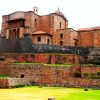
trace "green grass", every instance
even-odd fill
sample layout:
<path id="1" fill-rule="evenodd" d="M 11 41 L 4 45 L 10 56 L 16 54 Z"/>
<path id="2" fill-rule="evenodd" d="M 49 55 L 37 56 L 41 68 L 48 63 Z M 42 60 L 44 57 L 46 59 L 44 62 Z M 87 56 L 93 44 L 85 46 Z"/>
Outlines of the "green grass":
<path id="1" fill-rule="evenodd" d="M 27 62 L 15 62 L 11 64 L 35 64 L 33 65 L 38 64 L 42 64 L 44 63 L 39 63 Z"/>
<path id="2" fill-rule="evenodd" d="M 70 67 L 74 65 L 72 64 L 43 64 L 46 66 L 59 67 L 63 66 L 64 67 Z"/>
<path id="3" fill-rule="evenodd" d="M 0 100 L 48 100 L 49 97 L 55 97 L 55 100 L 100 100 L 100 90 L 93 90 L 85 91 L 82 89 L 74 88 L 70 88 L 54 87 L 44 87 L 40 88 L 36 86 L 31 87 L 18 88 L 10 89 L 0 89 Z"/>
<path id="4" fill-rule="evenodd" d="M 39 63 L 27 62 L 20 63 L 18 62 L 16 63 L 12 63 L 15 64 L 20 64 L 18 65 L 23 64 L 34 64 L 32 65 L 43 64 L 45 66 L 53 66 L 56 67 L 54 66 L 60 67 L 61 66 L 66 67 L 70 67 L 74 65 L 72 64 L 51 64 Z"/>
<path id="5" fill-rule="evenodd" d="M 12 78 L 10 76 L 2 75 L 0 75 L 0 78 Z"/>

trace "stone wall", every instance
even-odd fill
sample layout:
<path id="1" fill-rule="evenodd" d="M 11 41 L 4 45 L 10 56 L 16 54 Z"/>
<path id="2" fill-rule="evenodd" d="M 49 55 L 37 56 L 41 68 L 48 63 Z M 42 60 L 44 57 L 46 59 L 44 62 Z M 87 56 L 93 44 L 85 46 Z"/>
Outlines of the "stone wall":
<path id="1" fill-rule="evenodd" d="M 10 85 L 8 86 L 13 86 L 19 84 L 36 84 L 41 85 L 58 86 L 75 87 L 94 86 L 100 86 L 100 79 L 80 78 L 82 77 L 76 76 L 76 75 L 82 71 L 86 72 L 87 70 L 91 72 L 91 69 L 93 70 L 95 70 L 94 66 L 93 69 L 91 68 L 89 67 L 82 69 L 81 70 L 79 66 L 66 67 L 62 66 L 56 67 L 58 66 L 49 66 L 41 64 L 34 64 L 36 65 L 32 64 L 2 64 L 2 66 L 0 66 L 0 74 L 5 75 L 6 75 L 10 76 L 14 78 L 19 78 L 17 79 L 12 79 L 12 78 L 7 81 L 6 79 L 2 79 L 0 80 L 1 84 L 2 84 L 4 85 L 0 85 L 0 86 L 4 86 L 9 83 Z M 100 73 L 100 69 L 99 67 L 99 71 L 97 67 L 97 69 Z"/>
<path id="2" fill-rule="evenodd" d="M 95 65 L 95 67 L 91 66 L 87 67 L 82 67 L 81 70 L 82 77 L 90 78 L 99 79 L 100 79 L 100 67 L 96 67 Z"/>
<path id="3" fill-rule="evenodd" d="M 79 31 L 79 37 L 78 35 L 79 39 L 79 46 L 82 47 L 94 47 L 94 32 L 90 30 L 91 31 Z"/>
<path id="4" fill-rule="evenodd" d="M 8 88 L 9 87 L 9 83 L 8 79 L 4 78 L 0 78 L 0 88 Z"/>
<path id="5" fill-rule="evenodd" d="M 78 64 L 79 63 L 78 56 L 76 55 L 68 54 L 70 55 L 66 54 L 45 54 L 47 53 L 43 54 L 44 53 L 40 54 L 0 54 L 0 58 L 4 58 L 6 60 L 4 61 L 13 62 L 26 62 L 41 63 L 48 63 L 51 64 L 49 63 L 54 64 Z"/>
<path id="6" fill-rule="evenodd" d="M 60 67 L 54 66 L 54 67 L 41 64 L 2 64 L 2 66 L 0 66 L 0 70 L 1 68 L 0 73 L 1 75 L 5 75 L 13 77 L 20 78 L 22 74 L 23 76 L 24 74 L 24 78 L 28 78 L 36 80 L 40 78 L 38 77 L 44 77 L 45 75 L 48 76 L 52 77 L 54 76 L 55 78 L 57 74 L 59 78 L 60 77 L 66 77 L 71 76 L 71 77 L 73 76 L 74 78 L 74 73 L 80 70 L 80 67 L 63 67 L 65 66 Z M 37 76 L 37 79 L 36 78 Z"/>
<path id="7" fill-rule="evenodd" d="M 17 85 L 21 85 L 25 84 L 26 85 L 30 85 L 30 83 L 28 79 L 29 78 L 25 79 L 27 78 L 10 78 L 8 79 L 9 85 L 9 87 L 13 87 Z"/>
<path id="8" fill-rule="evenodd" d="M 68 23 L 66 19 L 59 15 L 55 14 L 54 15 L 54 32 L 58 29 L 64 29 L 68 27 Z"/>
<path id="9" fill-rule="evenodd" d="M 94 66 L 90 66 L 86 67 L 82 67 L 82 73 L 95 73 L 100 72 L 100 67 L 94 67 L 96 66 L 92 67 Z"/>
<path id="10" fill-rule="evenodd" d="M 48 81 L 46 76 L 45 79 L 41 79 L 40 81 L 36 82 L 33 80 L 32 79 L 30 80 L 26 78 L 21 79 L 23 78 L 11 78 L 5 79 L 7 78 L 3 79 L 0 79 L 0 88 L 7 88 L 16 87 L 18 85 L 34 85 L 32 84 L 37 85 L 45 86 L 43 85 L 48 86 L 56 86 L 71 87 L 95 87 L 93 86 L 98 87 L 100 87 L 100 79 L 92 79 L 78 78 L 70 78 L 58 80 L 55 81 L 51 80 Z"/>
<path id="11" fill-rule="evenodd" d="M 43 34 L 41 36 L 41 33 L 37 35 L 36 34 L 32 36 L 32 40 L 33 44 L 47 44 L 51 45 L 51 36 L 46 34 L 47 35 Z M 41 39 L 41 41 L 38 41 L 39 36 Z M 48 41 L 49 39 L 49 43 Z"/>
<path id="12" fill-rule="evenodd" d="M 99 39 L 100 35 L 100 29 L 92 29 L 88 30 L 82 30 L 78 31 L 79 33 L 78 37 L 79 35 L 79 46 L 82 47 L 92 47 L 99 48 L 100 46 L 100 37 Z"/>
<path id="13" fill-rule="evenodd" d="M 84 48 L 71 46 L 61 46 L 53 45 L 39 44 L 32 44 L 32 42 L 31 38 L 24 38 L 10 39 L 6 39 L 0 38 L 0 53 L 60 53 L 65 54 L 63 53 L 68 54 L 78 54 L 82 55 L 80 54 L 85 54 L 85 55 L 89 53 L 88 50 L 88 48 Z"/>
<path id="14" fill-rule="evenodd" d="M 72 28 L 68 28 L 66 29 L 61 29 L 57 30 L 53 37 L 54 39 L 53 40 L 55 45 L 59 45 L 60 47 L 60 43 L 62 40 L 63 46 L 77 46 L 79 46 L 77 45 L 79 44 L 74 42 L 78 42 L 78 33 L 74 30 Z M 61 38 L 61 33 L 63 35 Z"/>
<path id="15" fill-rule="evenodd" d="M 0 78 L 0 88 L 5 88 L 16 87 L 16 85 L 27 85 L 25 84 L 30 85 L 30 81 L 29 83 L 28 79 L 24 78 L 23 79 L 21 78 Z"/>

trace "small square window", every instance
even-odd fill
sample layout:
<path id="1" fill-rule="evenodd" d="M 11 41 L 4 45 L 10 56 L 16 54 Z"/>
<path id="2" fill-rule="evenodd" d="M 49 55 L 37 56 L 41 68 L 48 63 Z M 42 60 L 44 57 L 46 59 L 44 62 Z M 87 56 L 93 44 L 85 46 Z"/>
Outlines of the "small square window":
<path id="1" fill-rule="evenodd" d="M 21 73 L 20 78 L 24 78 L 24 74 L 22 74 Z"/>

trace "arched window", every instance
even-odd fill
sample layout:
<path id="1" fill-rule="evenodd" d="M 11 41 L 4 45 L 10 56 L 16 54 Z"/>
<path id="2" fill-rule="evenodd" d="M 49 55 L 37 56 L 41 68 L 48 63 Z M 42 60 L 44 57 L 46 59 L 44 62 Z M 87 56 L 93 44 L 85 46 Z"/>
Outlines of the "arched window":
<path id="1" fill-rule="evenodd" d="M 15 28 L 14 30 L 13 28 L 12 38 L 15 38 L 16 37 L 16 33 L 17 33 Z"/>
<path id="2" fill-rule="evenodd" d="M 16 38 L 19 38 L 20 32 L 19 28 L 17 29 Z"/>
<path id="3" fill-rule="evenodd" d="M 63 39 L 63 34 L 61 32 L 60 37 L 60 39 Z"/>
<path id="4" fill-rule="evenodd" d="M 62 25 L 60 21 L 59 26 L 60 29 Z"/>
<path id="5" fill-rule="evenodd" d="M 60 46 L 63 46 L 63 41 L 60 41 Z"/>
<path id="6" fill-rule="evenodd" d="M 47 40 L 47 44 L 50 44 L 50 40 L 48 38 Z"/>
<path id="7" fill-rule="evenodd" d="M 41 42 L 41 38 L 40 35 L 37 39 L 37 42 Z"/>
<path id="8" fill-rule="evenodd" d="M 76 39 L 74 39 L 75 43 L 74 41 L 74 46 L 78 46 L 78 40 Z"/>
<path id="9" fill-rule="evenodd" d="M 13 31 L 9 30 L 9 37 L 11 40 L 12 36 L 12 32 Z"/>
<path id="10" fill-rule="evenodd" d="M 35 19 L 35 28 L 37 25 L 37 19 Z"/>

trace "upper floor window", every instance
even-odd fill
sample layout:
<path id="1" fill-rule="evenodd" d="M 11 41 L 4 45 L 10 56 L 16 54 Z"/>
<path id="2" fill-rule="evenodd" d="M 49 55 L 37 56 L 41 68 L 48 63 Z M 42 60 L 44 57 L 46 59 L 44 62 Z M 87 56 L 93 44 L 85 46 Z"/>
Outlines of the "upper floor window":
<path id="1" fill-rule="evenodd" d="M 62 25 L 60 21 L 59 26 L 60 29 Z"/>
<path id="2" fill-rule="evenodd" d="M 60 37 L 60 39 L 63 39 L 63 34 L 61 32 Z"/>
<path id="3" fill-rule="evenodd" d="M 78 46 L 78 40 L 76 39 L 74 39 L 74 46 Z"/>
<path id="4" fill-rule="evenodd" d="M 41 42 L 41 38 L 40 35 L 37 39 L 37 42 Z"/>
<path id="5" fill-rule="evenodd" d="M 47 40 L 47 44 L 50 44 L 50 40 L 48 38 Z"/>
<path id="6" fill-rule="evenodd" d="M 35 28 L 37 25 L 37 19 L 35 19 Z"/>
<path id="7" fill-rule="evenodd" d="M 60 41 L 60 46 L 63 46 L 63 41 Z"/>

